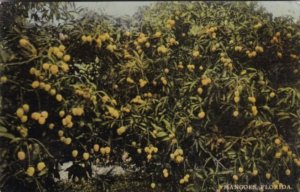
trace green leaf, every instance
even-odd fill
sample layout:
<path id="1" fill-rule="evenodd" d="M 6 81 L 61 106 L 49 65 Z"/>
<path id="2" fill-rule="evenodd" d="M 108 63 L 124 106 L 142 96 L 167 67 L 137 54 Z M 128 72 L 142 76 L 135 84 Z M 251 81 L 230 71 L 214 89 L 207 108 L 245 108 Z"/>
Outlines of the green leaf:
<path id="1" fill-rule="evenodd" d="M 2 132 L 0 132 L 0 137 L 4 137 L 12 140 L 13 139 L 15 139 L 15 136 L 13 134 Z"/>
<path id="2" fill-rule="evenodd" d="M 165 137 L 169 135 L 165 132 L 161 131 L 162 132 L 158 132 L 156 136 L 159 137 Z"/>
<path id="3" fill-rule="evenodd" d="M 158 126 L 153 123 L 151 123 L 151 124 L 154 129 L 159 131 L 163 131 L 163 129 L 162 128 Z"/>
<path id="4" fill-rule="evenodd" d="M 6 128 L 2 126 L 0 126 L 0 133 L 3 132 L 1 133 L 6 133 L 7 132 L 7 128 Z"/>

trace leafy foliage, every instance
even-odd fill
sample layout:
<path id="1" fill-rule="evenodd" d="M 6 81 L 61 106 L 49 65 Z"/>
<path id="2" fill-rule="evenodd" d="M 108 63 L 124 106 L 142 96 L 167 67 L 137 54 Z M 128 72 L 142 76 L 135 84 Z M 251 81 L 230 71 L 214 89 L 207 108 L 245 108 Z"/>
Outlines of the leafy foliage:
<path id="1" fill-rule="evenodd" d="M 1 43 L 1 71 L 2 109 L 0 133 L 1 141 L 1 186 L 5 192 L 15 186 L 14 191 L 45 190 L 58 190 L 54 178 L 59 176 L 59 163 L 72 161 L 73 165 L 69 169 L 69 178 L 75 181 L 82 178 L 89 179 L 92 175 L 92 165 L 120 165 L 124 167 L 135 166 L 143 181 L 148 181 L 148 188 L 161 191 L 220 191 L 224 185 L 232 183 L 245 184 L 272 184 L 273 188 L 288 184 L 295 189 L 299 180 L 299 142 L 300 96 L 298 84 L 300 39 L 299 24 L 287 17 L 274 18 L 263 9 L 258 9 L 255 3 L 227 2 L 205 2 L 175 3 L 163 2 L 140 10 L 136 15 L 141 23 L 133 23 L 96 14 L 77 17 L 67 14 L 66 9 L 60 9 L 60 4 L 37 4 L 36 8 L 43 12 L 42 17 L 34 16 L 39 21 L 51 19 L 65 14 L 64 22 L 56 26 L 42 23 L 27 29 L 24 24 L 25 14 L 20 25 L 13 24 L 19 17 L 14 16 Z M 97 179 L 104 191 L 114 179 L 109 176 Z M 7 6 L 23 9 L 25 13 L 33 9 L 22 4 L 1 4 L 3 9 Z M 54 11 L 47 16 L 47 5 Z"/>

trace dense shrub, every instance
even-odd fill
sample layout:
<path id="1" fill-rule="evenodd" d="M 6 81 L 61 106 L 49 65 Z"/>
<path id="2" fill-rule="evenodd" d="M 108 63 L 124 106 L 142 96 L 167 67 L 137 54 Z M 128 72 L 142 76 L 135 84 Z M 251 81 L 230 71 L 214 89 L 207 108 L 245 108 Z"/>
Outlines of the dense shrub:
<path id="1" fill-rule="evenodd" d="M 70 179 L 89 178 L 92 172 L 91 165 L 107 165 L 136 166 L 142 179 L 148 183 L 149 188 L 158 191 L 220 191 L 225 184 L 269 184 L 277 188 L 285 184 L 294 189 L 299 181 L 299 154 L 300 97 L 298 81 L 300 40 L 299 25 L 288 17 L 275 18 L 253 3 L 196 2 L 184 3 L 173 3 L 163 2 L 140 10 L 136 15 L 140 23 L 132 23 L 97 14 L 76 18 L 69 14 L 58 26 L 42 23 L 38 25 L 28 24 L 22 15 L 9 22 L 1 42 L 1 89 L 2 93 L 1 138 L 1 185 L 4 191 L 59 190 L 54 180 L 58 175 L 59 163 L 72 161 L 73 165 L 68 169 Z M 65 11 L 54 5 L 54 10 L 62 15 Z M 18 6 L 4 3 L 1 8 Z M 45 13 L 47 19 L 53 18 Z M 43 5 L 38 9 L 43 12 Z"/>

